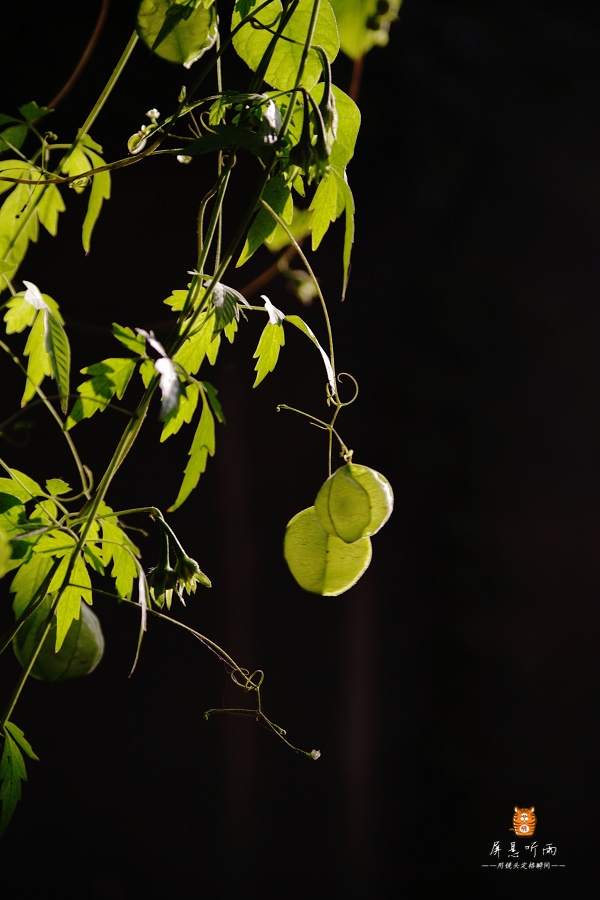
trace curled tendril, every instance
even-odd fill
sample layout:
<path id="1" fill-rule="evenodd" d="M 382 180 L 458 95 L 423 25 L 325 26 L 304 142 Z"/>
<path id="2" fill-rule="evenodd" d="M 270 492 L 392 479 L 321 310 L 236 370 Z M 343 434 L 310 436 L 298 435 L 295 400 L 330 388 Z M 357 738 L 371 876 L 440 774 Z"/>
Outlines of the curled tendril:
<path id="1" fill-rule="evenodd" d="M 250 671 L 246 669 L 234 669 L 230 672 L 230 676 L 234 684 L 246 691 L 259 691 L 264 679 L 264 672 L 261 670 L 256 670 L 250 674 Z M 238 676 L 243 675 L 243 680 Z"/>
<path id="2" fill-rule="evenodd" d="M 351 379 L 354 386 L 354 393 L 350 400 L 342 402 L 339 398 L 338 394 L 338 403 L 340 407 L 350 406 L 357 399 L 359 392 L 359 388 L 357 380 L 350 373 L 344 372 L 340 372 L 337 377 L 337 381 L 341 383 L 344 376 Z"/>

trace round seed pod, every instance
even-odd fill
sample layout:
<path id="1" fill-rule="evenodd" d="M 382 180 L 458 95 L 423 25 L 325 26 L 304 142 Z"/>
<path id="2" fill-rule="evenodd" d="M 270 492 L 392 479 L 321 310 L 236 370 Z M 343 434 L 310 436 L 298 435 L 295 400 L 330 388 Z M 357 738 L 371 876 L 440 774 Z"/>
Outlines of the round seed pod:
<path id="1" fill-rule="evenodd" d="M 284 540 L 284 556 L 293 577 L 302 588 L 310 592 L 324 596 L 336 596 L 346 591 L 355 584 L 367 568 L 371 560 L 371 543 L 368 537 L 349 544 L 326 532 L 320 523 L 314 508 L 310 507 L 296 514 L 287 525 Z"/>
<path id="2" fill-rule="evenodd" d="M 57 682 L 86 675 L 92 672 L 101 660 L 104 650 L 104 638 L 99 620 L 87 603 L 81 602 L 80 617 L 72 622 L 59 651 L 55 651 L 57 622 L 55 616 L 30 673 L 35 678 L 48 682 Z M 37 610 L 26 620 L 13 639 L 13 648 L 16 656 L 23 668 L 28 666 L 45 626 L 51 602 L 51 598 L 46 598 Z"/>
<path id="3" fill-rule="evenodd" d="M 389 518 L 393 509 L 394 498 L 391 485 L 383 475 L 368 467 L 348 462 L 329 477 L 319 491 L 315 501 L 315 512 L 323 528 L 330 534 L 338 537 L 347 543 L 352 543 L 360 539 L 375 534 Z"/>

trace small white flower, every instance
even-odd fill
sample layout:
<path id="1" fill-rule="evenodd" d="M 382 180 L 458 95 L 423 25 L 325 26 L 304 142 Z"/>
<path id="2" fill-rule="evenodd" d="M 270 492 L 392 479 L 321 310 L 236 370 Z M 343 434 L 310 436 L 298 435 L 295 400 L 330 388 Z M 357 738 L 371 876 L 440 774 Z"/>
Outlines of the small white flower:
<path id="1" fill-rule="evenodd" d="M 155 108 L 153 108 L 147 112 L 146 115 L 154 123 L 159 119 L 160 115 L 159 111 Z"/>
<path id="2" fill-rule="evenodd" d="M 176 158 L 179 163 L 184 164 L 188 164 L 192 162 L 192 156 L 189 155 L 179 154 Z"/>
<path id="3" fill-rule="evenodd" d="M 24 298 L 28 303 L 38 310 L 43 309 L 48 309 L 48 305 L 44 300 L 37 286 L 33 283 L 23 280 L 23 284 L 26 285 L 27 290 L 25 291 Z"/>
<path id="4" fill-rule="evenodd" d="M 265 295 L 261 295 L 261 299 L 263 299 L 269 318 L 269 323 L 273 325 L 281 324 L 286 317 L 284 313 L 277 309 Z"/>
<path id="5" fill-rule="evenodd" d="M 315 760 L 319 759 L 321 755 L 321 753 L 318 749 L 315 749 L 311 750 L 310 756 Z"/>

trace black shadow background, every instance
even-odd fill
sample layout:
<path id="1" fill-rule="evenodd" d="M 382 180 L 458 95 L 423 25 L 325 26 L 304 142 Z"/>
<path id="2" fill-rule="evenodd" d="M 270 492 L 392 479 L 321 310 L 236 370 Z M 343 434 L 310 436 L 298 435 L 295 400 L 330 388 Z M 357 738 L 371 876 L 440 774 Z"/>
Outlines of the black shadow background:
<path id="1" fill-rule="evenodd" d="M 97 599 L 109 644 L 103 665 L 83 683 L 29 686 L 14 717 L 39 754 L 14 821 L 0 848 L 4 886 L 30 897 L 54 884 L 62 896 L 119 900 L 126 897 L 487 897 L 592 895 L 597 825 L 600 432 L 599 427 L 600 24 L 594 8 L 527 1 L 498 4 L 406 0 L 388 47 L 367 56 L 359 100 L 364 121 L 349 175 L 357 206 L 357 236 L 347 301 L 332 305 L 339 366 L 358 378 L 361 396 L 338 423 L 357 460 L 384 472 L 395 486 L 396 508 L 390 523 L 373 539 L 374 563 L 358 585 L 341 599 L 307 596 L 291 582 L 279 549 L 286 521 L 311 502 L 326 472 L 324 439 L 298 417 L 274 411 L 278 401 L 321 409 L 323 380 L 313 353 L 291 337 L 275 374 L 252 392 L 253 328 L 224 350 L 211 379 L 218 389 L 229 423 L 218 431 L 216 456 L 191 500 L 171 520 L 216 585 L 182 610 L 180 617 L 221 644 L 243 665 L 265 669 L 264 708 L 302 748 L 319 747 L 323 756 L 314 766 L 248 719 L 202 717 L 205 708 L 242 702 L 217 661 L 181 630 L 153 624 L 135 677 L 128 679 L 137 634 L 136 614 Z M 104 331 L 110 322 L 160 328 L 163 298 L 184 284 L 194 260 L 194 217 L 213 169 L 204 160 L 190 169 L 154 160 L 114 175 L 112 193 L 86 259 L 80 249 L 78 213 L 62 216 L 59 242 L 42 238 L 19 273 L 56 298 L 71 323 L 76 369 L 118 351 Z M 66 2 L 36 18 L 15 2 L 3 13 L 2 112 L 31 99 L 47 103 L 72 72 L 99 9 Z M 130 69 L 92 131 L 110 159 L 121 157 L 149 107 L 168 108 L 186 76 L 137 49 Z M 110 503 L 170 505 L 176 493 L 190 435 L 159 446 L 157 422 L 150 417 L 141 449 L 114 481 Z M 67 140 L 83 119 L 131 33 L 134 2 L 112 5 L 99 47 L 78 83 L 54 114 L 51 127 Z M 565 868 L 512 872 L 486 868 L 494 840 L 508 862 L 513 806 L 536 806 L 538 858 Z M 33 474 L 40 445 L 48 455 L 41 477 L 71 475 L 57 470 L 60 442 L 43 417 L 33 413 L 32 444 L 17 450 L 3 441 L 2 455 Z M 81 453 L 98 474 L 109 457 L 122 423 L 106 414 L 100 442 L 95 419 L 78 427 Z M 331 297 L 339 295 L 339 228 L 314 262 Z M 293 300 L 279 282 L 265 289 L 275 304 L 291 312 Z M 0 668 L 5 696 L 13 688 L 17 663 L 5 657 Z M 333 77 L 347 89 L 351 65 L 340 57 Z M 16 374 L 3 358 L 0 371 L 10 397 Z M 316 308 L 305 315 L 317 332 L 322 326 Z M 5 585 L 3 623 L 11 616 Z M 519 861 L 532 859 L 521 841 Z"/>

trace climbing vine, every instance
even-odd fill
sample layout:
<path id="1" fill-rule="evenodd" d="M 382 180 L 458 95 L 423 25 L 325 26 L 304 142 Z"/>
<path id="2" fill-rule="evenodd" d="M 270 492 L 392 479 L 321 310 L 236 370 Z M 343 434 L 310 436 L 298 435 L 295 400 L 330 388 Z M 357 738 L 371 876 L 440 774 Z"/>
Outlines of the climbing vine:
<path id="1" fill-rule="evenodd" d="M 255 352 L 255 388 L 277 367 L 290 328 L 300 332 L 314 348 L 315 365 L 321 367 L 328 419 L 281 403 L 280 409 L 297 413 L 328 433 L 328 480 L 286 527 L 282 545 L 291 576 L 308 592 L 336 597 L 354 585 L 371 561 L 371 538 L 392 514 L 393 494 L 388 480 L 368 467 L 355 463 L 339 432 L 339 417 L 352 398 L 341 399 L 328 304 L 302 245 L 317 250 L 331 225 L 339 221 L 343 230 L 341 266 L 342 299 L 348 282 L 354 233 L 354 201 L 347 173 L 361 124 L 356 100 L 333 82 L 332 67 L 340 49 L 359 65 L 368 49 L 383 44 L 401 3 L 370 0 L 238 0 L 233 6 L 208 0 L 142 0 L 122 55 L 77 133 L 65 140 L 46 129 L 51 110 L 31 101 L 0 117 L 0 299 L 5 333 L 0 342 L 20 385 L 13 414 L 0 430 L 4 433 L 33 402 L 44 405 L 51 424 L 59 433 L 73 472 L 69 482 L 49 471 L 40 479 L 22 471 L 8 442 L 0 453 L 0 568 L 15 621 L 0 638 L 0 652 L 14 652 L 21 671 L 0 707 L 0 833 L 5 830 L 20 798 L 28 760 L 38 758 L 14 718 L 19 699 L 30 677 L 55 682 L 92 673 L 104 654 L 104 637 L 92 603 L 97 591 L 139 609 L 139 633 L 132 670 L 136 667 L 150 616 L 187 630 L 223 662 L 236 685 L 254 698 L 253 706 L 235 709 L 259 719 L 296 752 L 316 760 L 320 752 L 296 747 L 262 709 L 263 672 L 246 670 L 211 639 L 173 618 L 173 604 L 212 586 L 204 569 L 182 545 L 167 518 L 192 495 L 216 450 L 216 429 L 225 417 L 207 368 L 216 365 L 223 340 L 233 343 L 239 330 L 259 320 L 260 333 Z M 71 346 L 59 301 L 27 277 L 29 248 L 46 233 L 59 240 L 61 219 L 67 215 L 72 192 L 87 201 L 80 239 L 85 253 L 91 249 L 97 221 L 111 195 L 113 171 L 145 165 L 150 157 L 192 169 L 199 156 L 214 168 L 214 182 L 198 205 L 196 255 L 164 301 L 175 323 L 165 340 L 131 322 L 113 323 L 114 355 L 86 365 L 77 380 L 71 371 Z M 91 130 L 139 44 L 182 72 L 184 83 L 167 112 L 151 109 L 132 134 L 123 135 L 123 157 L 108 161 Z M 115 509 L 110 504 L 111 484 L 136 443 L 148 414 L 159 417 L 162 442 L 186 428 L 192 433 L 178 491 L 167 510 L 154 507 Z M 322 343 L 300 315 L 279 309 L 265 293 L 256 307 L 228 283 L 232 269 L 245 265 L 266 242 L 301 260 L 296 276 L 298 294 L 320 304 L 326 339 Z M 92 472 L 77 448 L 78 425 L 85 419 L 99 423 L 108 408 L 124 409 L 128 396 L 139 396 L 103 473 Z M 236 192 L 237 161 L 252 158 L 256 175 L 248 205 L 229 223 L 227 199 Z M 159 537 L 160 555 L 155 566 L 144 561 L 127 522 L 142 514 Z M 247 64 L 248 84 L 231 84 L 228 66 L 233 54 Z"/>

